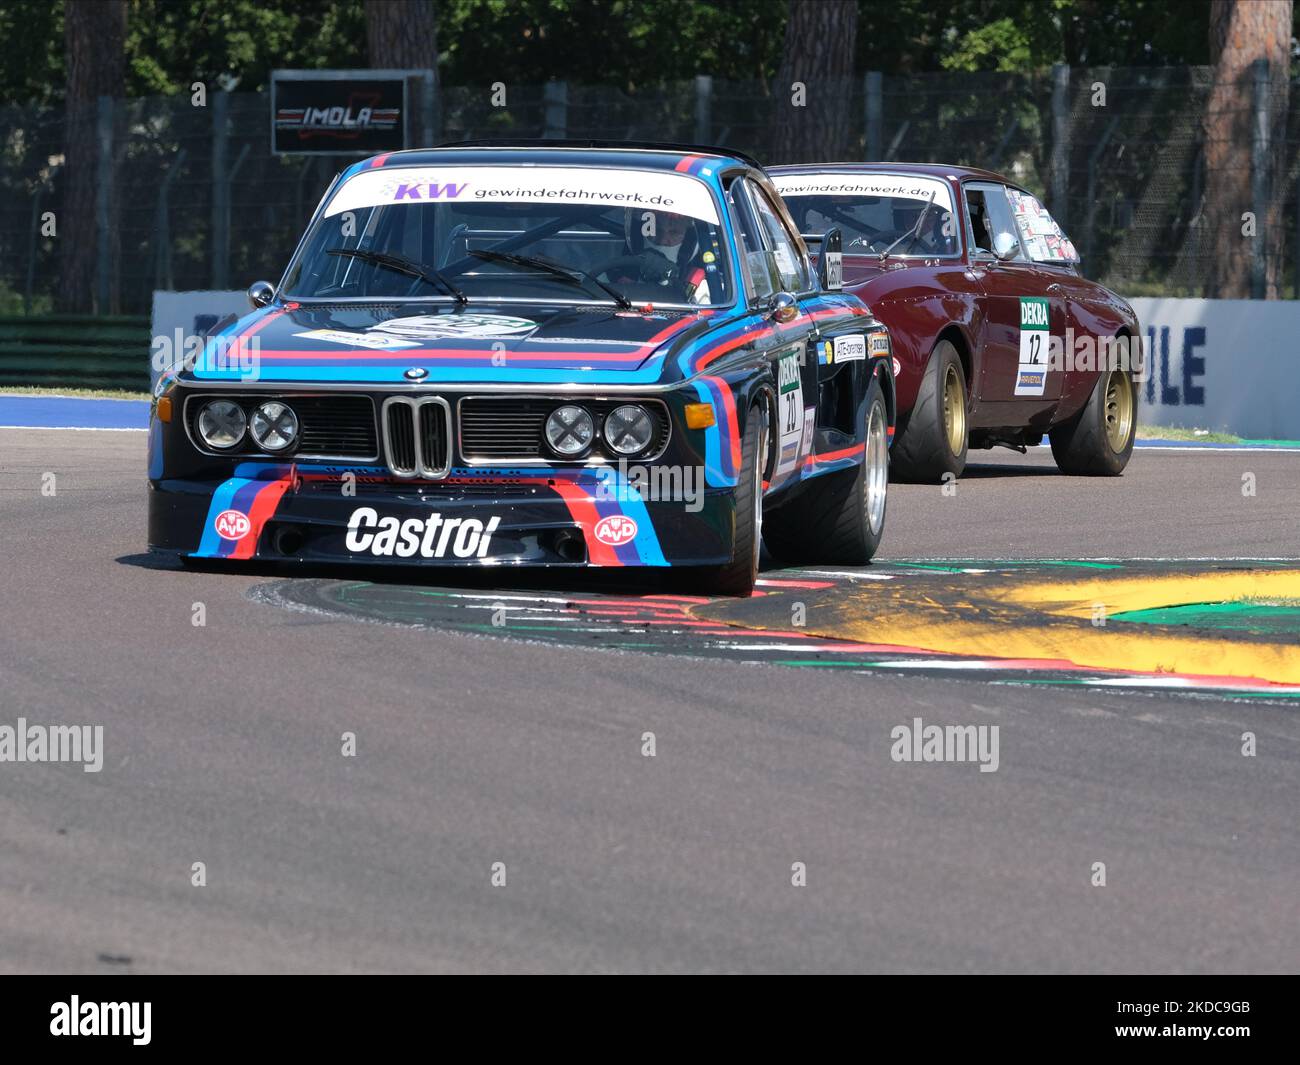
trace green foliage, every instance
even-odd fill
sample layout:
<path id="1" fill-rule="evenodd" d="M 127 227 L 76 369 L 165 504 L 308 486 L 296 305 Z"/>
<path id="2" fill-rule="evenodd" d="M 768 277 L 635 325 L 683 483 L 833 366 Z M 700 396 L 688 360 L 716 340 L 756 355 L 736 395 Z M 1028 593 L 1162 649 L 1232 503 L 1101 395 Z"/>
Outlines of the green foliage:
<path id="1" fill-rule="evenodd" d="M 448 85 L 530 84 L 558 77 L 581 83 L 616 85 L 632 91 L 641 86 L 690 78 L 704 72 L 724 80 L 753 80 L 771 77 L 780 61 L 788 0 L 733 0 L 721 5 L 693 0 L 446 0 L 439 4 L 439 43 L 443 59 L 441 77 Z"/>
<path id="2" fill-rule="evenodd" d="M 789 0 L 437 0 L 441 79 L 447 85 L 534 84 L 553 78 L 634 89 L 708 73 L 721 80 L 770 80 L 780 63 Z M 932 71 L 1027 71 L 1063 62 L 1079 66 L 1207 64 L 1209 0 L 957 0 L 860 0 L 857 69 L 901 73 Z M 274 68 L 365 67 L 367 54 L 363 0 L 128 0 L 127 95 L 187 93 L 195 80 L 213 86 L 220 74 L 238 77 L 240 91 L 263 89 Z M 6 43 L 0 70 L 0 102 L 58 101 L 64 82 L 63 4 L 57 0 L 5 0 L 0 5 L 0 39 Z"/>
<path id="3" fill-rule="evenodd" d="M 254 91 L 268 87 L 270 70 L 366 66 L 366 44 L 363 6 L 354 0 L 130 0 L 127 37 L 128 95 L 188 93 L 193 82 L 204 82 L 212 90 L 221 75 L 237 77 L 240 91 Z"/>
<path id="4" fill-rule="evenodd" d="M 4 41 L 4 60 L 0 64 L 0 102 L 5 104 L 34 102 L 47 103 L 62 95 L 64 81 L 63 58 L 63 17 L 62 4 L 43 0 L 6 0 L 0 7 L 0 41 Z"/>
<path id="5" fill-rule="evenodd" d="M 1031 71 L 1064 61 L 1072 66 L 1208 64 L 1209 0 L 1183 0 L 1175 5 L 1168 0 L 893 0 L 889 3 L 861 0 L 858 41 L 858 68 L 881 70 L 887 73 L 912 73 L 939 70 L 970 71 Z"/>

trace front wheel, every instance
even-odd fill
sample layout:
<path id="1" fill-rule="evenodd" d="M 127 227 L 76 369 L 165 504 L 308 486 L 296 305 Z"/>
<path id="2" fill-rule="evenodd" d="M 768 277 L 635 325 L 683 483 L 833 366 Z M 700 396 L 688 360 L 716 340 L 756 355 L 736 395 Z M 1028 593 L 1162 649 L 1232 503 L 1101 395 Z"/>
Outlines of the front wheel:
<path id="1" fill-rule="evenodd" d="M 874 379 L 867 394 L 865 441 L 862 460 L 855 469 L 825 474 L 808 483 L 799 496 L 787 506 L 766 516 L 763 532 L 765 544 L 775 557 L 789 564 L 865 564 L 875 556 L 884 531 L 890 458 L 887 413 L 879 379 Z"/>
<path id="2" fill-rule="evenodd" d="M 915 483 L 939 483 L 961 475 L 966 463 L 968 442 L 966 377 L 959 354 L 953 344 L 945 340 L 936 344 L 929 358 L 915 402 L 906 417 L 900 417 L 892 454 L 895 479 Z"/>
<path id="3" fill-rule="evenodd" d="M 1113 370 L 1102 375 L 1083 410 L 1071 421 L 1052 429 L 1049 434 L 1051 449 L 1059 469 L 1066 474 L 1093 476 L 1118 476 L 1126 466 L 1133 450 L 1136 427 L 1136 385 L 1127 371 Z"/>

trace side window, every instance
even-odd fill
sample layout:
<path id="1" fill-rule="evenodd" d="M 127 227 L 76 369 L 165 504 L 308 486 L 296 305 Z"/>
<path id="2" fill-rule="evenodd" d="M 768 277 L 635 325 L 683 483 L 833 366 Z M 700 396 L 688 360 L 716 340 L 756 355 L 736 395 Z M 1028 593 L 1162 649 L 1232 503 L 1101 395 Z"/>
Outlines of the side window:
<path id="1" fill-rule="evenodd" d="M 1079 258 L 1074 246 L 1050 214 L 1034 196 L 1008 187 L 1007 195 L 1021 238 L 1030 258 L 1037 262 L 1077 263 Z"/>
<path id="2" fill-rule="evenodd" d="M 756 209 L 770 249 L 774 257 L 781 289 L 791 293 L 806 292 L 813 287 L 810 274 L 797 245 L 763 189 L 747 179 L 746 185 Z"/>
<path id="3" fill-rule="evenodd" d="M 1013 261 L 1023 261 L 1026 257 L 1018 236 L 1019 230 L 1009 205 L 1005 188 L 999 185 L 985 184 L 969 184 L 964 187 L 971 229 L 972 250 L 993 254 L 997 236 L 1002 233 L 1010 234 L 1017 242 L 1016 254 L 1012 257 Z"/>
<path id="4" fill-rule="evenodd" d="M 742 181 L 738 179 L 728 189 L 728 200 L 740 249 L 742 262 L 741 267 L 752 297 L 763 298 L 770 296 L 781 287 L 773 256 L 766 250 L 759 228 L 760 224 L 751 210 L 749 197 L 745 196 Z"/>

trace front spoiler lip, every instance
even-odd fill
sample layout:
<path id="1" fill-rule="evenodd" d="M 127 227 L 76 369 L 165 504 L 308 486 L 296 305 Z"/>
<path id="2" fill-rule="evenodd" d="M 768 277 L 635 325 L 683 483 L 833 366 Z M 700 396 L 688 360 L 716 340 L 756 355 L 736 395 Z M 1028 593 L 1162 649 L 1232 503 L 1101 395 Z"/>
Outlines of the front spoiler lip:
<path id="1" fill-rule="evenodd" d="M 702 566 L 724 564 L 730 560 L 734 488 L 706 489 L 697 509 L 687 509 L 686 502 L 600 500 L 585 496 L 577 509 L 546 484 L 498 485 L 499 492 L 483 491 L 484 485 L 471 485 L 464 493 L 444 484 L 430 484 L 427 494 L 413 484 L 384 490 L 358 484 L 355 495 L 341 495 L 333 483 L 282 494 L 272 511 L 256 522 L 248 541 L 212 537 L 212 524 L 227 503 L 215 501 L 219 486 L 211 482 L 163 481 L 150 483 L 150 550 L 191 558 L 238 561 L 295 561 L 321 564 L 477 568 L 533 566 L 575 568 Z M 361 507 L 375 509 L 381 517 L 458 519 L 499 520 L 492 533 L 493 551 L 485 558 L 427 557 L 417 552 L 409 557 L 347 550 L 345 539 L 352 514 Z M 634 516 L 638 537 L 617 547 L 597 540 L 593 532 L 600 519 L 613 515 Z"/>

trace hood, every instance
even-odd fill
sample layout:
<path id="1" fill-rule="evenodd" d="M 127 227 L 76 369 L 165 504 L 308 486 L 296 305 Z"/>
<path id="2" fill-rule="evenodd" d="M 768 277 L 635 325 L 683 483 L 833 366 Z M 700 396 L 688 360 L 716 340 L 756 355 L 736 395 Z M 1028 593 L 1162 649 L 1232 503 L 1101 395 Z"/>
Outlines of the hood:
<path id="1" fill-rule="evenodd" d="M 425 383 L 559 383 L 636 384 L 657 382 L 670 368 L 667 351 L 707 328 L 709 312 L 680 310 L 621 311 L 613 307 L 528 304 L 450 306 L 434 304 L 298 304 L 290 302 L 259 309 L 210 336 L 188 379 L 199 381 L 250 380 L 304 383 L 343 382 L 373 385 Z"/>

